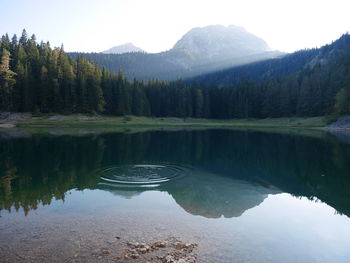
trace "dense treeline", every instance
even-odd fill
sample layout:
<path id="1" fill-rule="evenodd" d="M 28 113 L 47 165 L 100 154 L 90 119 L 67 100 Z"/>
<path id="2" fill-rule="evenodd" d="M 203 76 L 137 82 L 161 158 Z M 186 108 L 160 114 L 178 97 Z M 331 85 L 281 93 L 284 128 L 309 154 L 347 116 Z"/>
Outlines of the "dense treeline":
<path id="1" fill-rule="evenodd" d="M 65 113 L 102 113 L 116 115 L 171 116 L 186 117 L 225 118 L 257 118 L 291 116 L 313 116 L 329 114 L 335 111 L 339 114 L 346 114 L 350 112 L 350 35 L 345 35 L 335 42 L 320 49 L 317 56 L 301 70 L 297 73 L 261 80 L 240 81 L 230 86 L 223 87 L 219 84 L 205 85 L 179 81 L 169 82 L 151 80 L 146 83 L 139 81 L 129 81 L 122 73 L 114 74 L 100 68 L 91 61 L 79 55 L 75 61 L 67 55 L 62 48 L 51 48 L 49 43 L 37 43 L 34 35 L 29 39 L 25 30 L 18 41 L 16 35 L 11 39 L 6 35 L 1 38 L 0 45 L 0 109 L 4 111 L 15 111 L 22 112 L 26 111 L 46 113 L 50 112 Z"/>
<path id="2" fill-rule="evenodd" d="M 252 117 L 257 118 L 295 116 L 320 116 L 334 113 L 341 114 L 345 114 L 350 113 L 350 99 L 349 95 L 350 87 L 350 55 L 344 55 L 342 58 L 325 66 L 318 64 L 312 68 L 306 68 L 299 73 L 279 78 L 273 78 L 262 83 L 254 82 L 241 82 L 232 87 L 227 87 L 219 88 L 215 87 L 211 89 L 212 107 L 211 113 L 213 118 L 230 118 L 239 117 L 248 118 Z"/>
<path id="3" fill-rule="evenodd" d="M 66 55 L 62 48 L 51 48 L 49 43 L 42 43 L 38 44 L 34 34 L 29 39 L 25 30 L 18 41 L 15 34 L 11 40 L 7 35 L 2 37 L 0 45 L 0 55 L 1 59 L 0 76 L 0 109 L 8 111 L 55 112 L 101 112 L 104 108 L 103 94 L 101 88 L 101 71 L 92 62 L 82 58 L 73 61 L 70 57 Z"/>

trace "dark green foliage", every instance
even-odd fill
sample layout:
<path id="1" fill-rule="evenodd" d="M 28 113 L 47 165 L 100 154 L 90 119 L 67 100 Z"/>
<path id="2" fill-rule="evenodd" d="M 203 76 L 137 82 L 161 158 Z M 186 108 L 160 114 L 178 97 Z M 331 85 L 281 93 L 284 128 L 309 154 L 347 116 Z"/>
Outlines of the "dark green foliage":
<path id="1" fill-rule="evenodd" d="M 15 35 L 10 42 L 7 35 L 2 37 L 0 43 L 0 55 L 3 59 L 0 72 L 1 101 L 0 106 L 1 110 L 11 111 L 50 112 L 70 113 L 74 112 L 97 113 L 103 112 L 105 104 L 101 87 L 101 71 L 94 63 L 83 58 L 79 58 L 78 61 L 74 61 L 60 48 L 52 49 L 48 43 L 37 44 L 35 34 L 29 40 L 24 29 L 19 42 Z"/>
<path id="2" fill-rule="evenodd" d="M 350 92 L 349 88 L 342 88 L 336 95 L 335 112 L 340 115 L 349 114 L 350 112 Z"/>

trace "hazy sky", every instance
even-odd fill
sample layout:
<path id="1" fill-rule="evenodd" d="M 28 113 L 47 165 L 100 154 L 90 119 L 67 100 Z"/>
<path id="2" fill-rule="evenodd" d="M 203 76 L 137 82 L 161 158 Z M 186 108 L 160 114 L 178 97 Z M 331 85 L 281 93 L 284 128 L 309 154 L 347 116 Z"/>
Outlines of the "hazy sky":
<path id="1" fill-rule="evenodd" d="M 35 33 L 39 40 L 49 41 L 53 46 L 59 46 L 63 43 L 66 51 L 75 51 L 98 52 L 126 42 L 131 42 L 149 52 L 156 52 L 170 49 L 181 36 L 193 27 L 217 24 L 227 25 L 232 24 L 244 27 L 250 32 L 262 38 L 274 49 L 290 52 L 300 49 L 320 46 L 337 39 L 342 34 L 350 30 L 350 0 L 216 0 L 212 1 L 200 0 L 0 0 L 0 35 L 8 32 L 11 36 L 15 33 L 20 34 L 25 27 L 30 35 Z"/>

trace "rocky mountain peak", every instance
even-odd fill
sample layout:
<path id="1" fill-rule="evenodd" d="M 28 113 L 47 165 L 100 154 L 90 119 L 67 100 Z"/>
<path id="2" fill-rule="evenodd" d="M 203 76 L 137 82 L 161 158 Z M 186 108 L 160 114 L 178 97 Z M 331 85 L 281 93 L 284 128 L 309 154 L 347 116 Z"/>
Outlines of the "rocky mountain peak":
<path id="1" fill-rule="evenodd" d="M 187 50 L 194 54 L 203 55 L 207 57 L 215 57 L 219 56 L 228 57 L 239 57 L 271 51 L 270 48 L 264 40 L 246 31 L 244 28 L 232 25 L 229 26 L 215 25 L 194 28 L 184 35 L 173 47 L 174 50 Z"/>

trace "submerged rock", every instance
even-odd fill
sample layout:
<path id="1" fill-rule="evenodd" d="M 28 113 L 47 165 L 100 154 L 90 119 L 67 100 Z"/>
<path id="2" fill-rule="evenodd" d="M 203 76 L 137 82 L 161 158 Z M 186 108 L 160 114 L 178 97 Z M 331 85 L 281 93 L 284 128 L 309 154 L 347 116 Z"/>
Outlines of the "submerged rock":
<path id="1" fill-rule="evenodd" d="M 192 252 L 198 245 L 194 243 L 185 243 L 173 237 L 171 237 L 165 240 L 158 241 L 151 243 L 128 242 L 125 244 L 129 247 L 125 249 L 123 254 L 117 258 L 123 260 L 127 260 L 131 259 L 136 260 L 142 262 L 149 262 L 172 263 L 195 263 L 198 256 Z"/>

